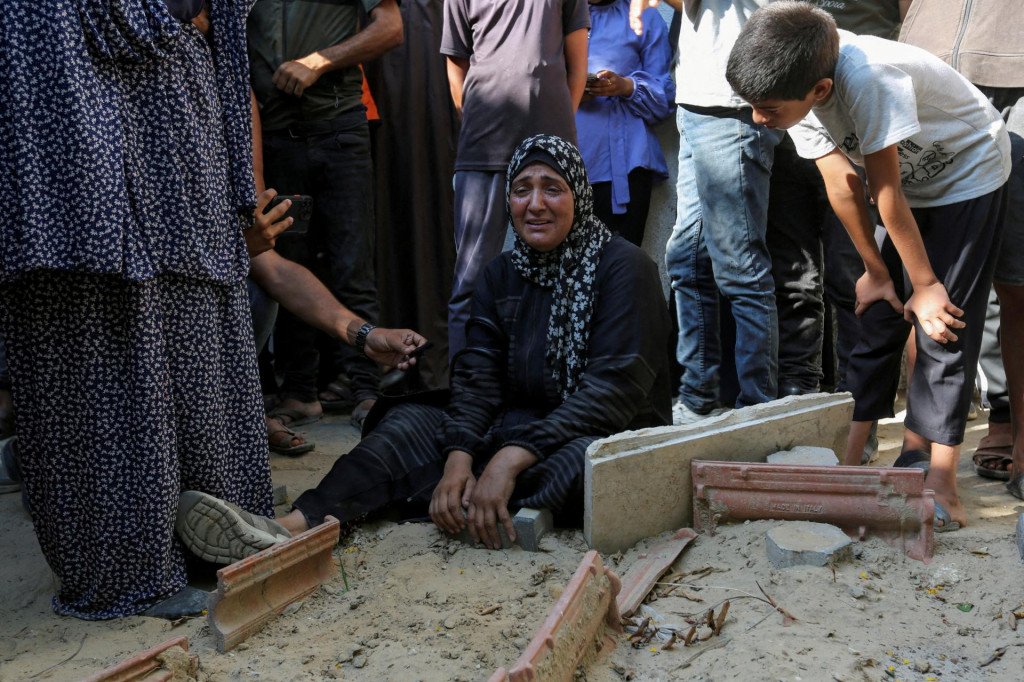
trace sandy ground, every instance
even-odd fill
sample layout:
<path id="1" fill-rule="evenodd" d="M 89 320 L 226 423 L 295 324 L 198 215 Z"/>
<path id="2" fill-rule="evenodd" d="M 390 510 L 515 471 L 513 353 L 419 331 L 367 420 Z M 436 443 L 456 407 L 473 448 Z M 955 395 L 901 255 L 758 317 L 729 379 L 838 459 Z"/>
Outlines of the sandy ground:
<path id="1" fill-rule="evenodd" d="M 140 617 L 91 623 L 55 616 L 49 608 L 53 582 L 16 495 L 0 495 L 0 680 L 75 680 L 183 633 L 200 657 L 202 680 L 484 680 L 499 666 L 511 666 L 530 639 L 587 549 L 580 531 L 566 529 L 544 539 L 541 552 L 488 551 L 445 540 L 430 524 L 399 524 L 381 521 L 365 525 L 334 552 L 344 571 L 300 605 L 229 654 L 219 654 L 203 617 L 174 627 L 164 621 Z M 686 630 L 727 599 L 731 605 L 719 635 L 692 646 L 664 650 L 657 640 L 635 646 L 621 637 L 615 650 L 580 672 L 577 679 L 604 682 L 623 680 L 1023 680 L 1024 672 L 1024 625 L 1011 631 L 1009 613 L 1024 610 L 1024 567 L 1014 545 L 1014 523 L 1024 506 L 1003 491 L 1001 484 L 976 477 L 967 454 L 958 469 L 971 525 L 957 532 L 937 535 L 935 557 L 927 566 L 874 538 L 854 545 L 853 557 L 834 568 L 773 569 L 765 555 L 764 534 L 778 522 L 763 521 L 723 526 L 715 537 L 700 536 L 669 572 L 692 574 L 677 580 L 688 586 L 650 603 L 657 623 Z M 331 417 L 302 431 L 319 444 L 316 451 L 296 460 L 273 457 L 275 482 L 286 483 L 292 496 L 315 483 L 332 462 L 352 446 L 357 436 L 344 417 Z M 900 424 L 883 425 L 880 464 L 890 464 L 897 454 Z M 622 573 L 656 538 L 605 561 Z M 984 417 L 971 423 L 964 452 L 971 453 L 986 427 Z M 798 620 L 787 625 L 783 616 L 761 599 L 759 585 Z M 1001 659 L 982 667 L 996 649 L 1010 645 Z M 711 632 L 701 626 L 698 638 Z"/>

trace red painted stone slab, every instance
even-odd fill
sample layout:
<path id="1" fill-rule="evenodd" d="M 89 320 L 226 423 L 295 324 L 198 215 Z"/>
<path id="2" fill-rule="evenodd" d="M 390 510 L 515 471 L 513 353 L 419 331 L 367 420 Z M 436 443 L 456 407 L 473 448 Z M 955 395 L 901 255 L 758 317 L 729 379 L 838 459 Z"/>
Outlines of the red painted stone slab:
<path id="1" fill-rule="evenodd" d="M 175 647 L 180 647 L 184 652 L 188 652 L 188 643 L 185 635 L 168 641 L 136 654 L 130 658 L 116 665 L 103 670 L 87 678 L 82 682 L 166 682 L 173 679 L 173 672 L 165 667 L 156 657 Z M 198 656 L 191 655 L 192 673 L 198 672 Z"/>
<path id="2" fill-rule="evenodd" d="M 339 539 L 340 523 L 329 516 L 327 522 L 217 571 L 218 586 L 212 597 L 208 618 L 218 649 L 222 653 L 231 649 L 259 630 L 292 603 L 306 597 L 335 572 L 332 551 Z"/>
<path id="3" fill-rule="evenodd" d="M 638 560 L 626 571 L 622 578 L 622 588 L 616 600 L 620 614 L 624 617 L 630 616 L 640 605 L 662 575 L 667 571 L 690 541 L 697 537 L 697 533 L 688 527 L 678 531 L 666 542 L 649 551 L 645 557 Z"/>
<path id="4" fill-rule="evenodd" d="M 817 521 L 837 525 L 853 536 L 863 538 L 869 530 L 893 545 L 899 544 L 910 557 L 928 563 L 934 553 L 934 492 L 925 489 L 923 472 L 918 469 L 836 466 L 826 467 L 702 461 L 693 461 L 692 466 L 694 522 L 696 530 L 707 529 L 712 535 L 718 522 L 725 519 L 742 520 L 765 519 Z"/>
<path id="5" fill-rule="evenodd" d="M 618 632 L 621 628 L 615 597 L 621 587 L 618 577 L 604 566 L 597 552 L 592 550 L 585 555 L 577 570 L 535 636 L 506 676 L 512 682 L 570 682 L 578 664 L 589 651 L 601 651 L 615 644 L 613 639 L 606 637 L 605 624 Z M 500 669 L 490 679 L 494 682 L 504 680 L 505 671 Z"/>

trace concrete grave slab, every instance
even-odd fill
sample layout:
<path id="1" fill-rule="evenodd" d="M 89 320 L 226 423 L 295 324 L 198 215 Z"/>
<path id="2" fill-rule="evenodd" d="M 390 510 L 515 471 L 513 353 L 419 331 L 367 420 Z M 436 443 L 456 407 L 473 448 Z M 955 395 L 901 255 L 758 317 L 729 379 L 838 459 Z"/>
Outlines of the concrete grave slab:
<path id="1" fill-rule="evenodd" d="M 603 553 L 622 551 L 644 538 L 692 525 L 692 485 L 690 462 L 695 459 L 718 461 L 764 462 L 767 455 L 800 445 L 824 447 L 837 451 L 844 451 L 854 402 L 848 393 L 795 396 L 737 410 L 690 425 L 653 428 L 619 434 L 593 443 L 588 450 L 585 474 L 584 535 L 591 547 Z"/>

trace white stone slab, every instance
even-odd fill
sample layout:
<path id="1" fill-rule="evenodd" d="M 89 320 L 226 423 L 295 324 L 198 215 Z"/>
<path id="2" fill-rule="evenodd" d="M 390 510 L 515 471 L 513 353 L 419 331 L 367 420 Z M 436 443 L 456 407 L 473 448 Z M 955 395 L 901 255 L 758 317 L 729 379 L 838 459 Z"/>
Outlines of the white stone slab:
<path id="1" fill-rule="evenodd" d="M 589 448 L 585 472 L 584 535 L 591 547 L 603 553 L 622 551 L 644 538 L 692 525 L 692 483 L 689 462 L 695 460 L 764 462 L 767 455 L 802 445 L 830 448 L 835 452 L 844 452 L 853 406 L 850 393 L 795 396 L 737 410 L 690 425 L 653 428 L 620 434 L 593 443 Z"/>

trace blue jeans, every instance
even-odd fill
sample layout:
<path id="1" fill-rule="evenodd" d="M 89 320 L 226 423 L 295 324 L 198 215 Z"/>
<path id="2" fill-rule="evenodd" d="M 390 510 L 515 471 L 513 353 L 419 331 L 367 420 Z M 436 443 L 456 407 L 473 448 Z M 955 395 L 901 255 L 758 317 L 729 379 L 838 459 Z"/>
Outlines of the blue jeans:
<path id="1" fill-rule="evenodd" d="M 679 107 L 676 119 L 680 134 L 676 222 L 666 248 L 666 263 L 675 299 L 680 331 L 676 355 L 683 372 L 679 398 L 693 411 L 704 414 L 715 407 L 719 399 L 719 372 L 722 356 L 719 325 L 719 293 L 730 301 L 736 325 L 735 362 L 739 384 L 738 407 L 775 400 L 777 391 L 778 326 L 771 263 L 765 240 L 770 177 L 775 148 L 783 134 L 752 123 L 750 109 L 703 109 Z"/>

